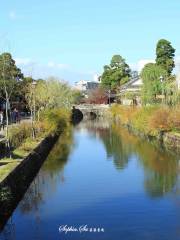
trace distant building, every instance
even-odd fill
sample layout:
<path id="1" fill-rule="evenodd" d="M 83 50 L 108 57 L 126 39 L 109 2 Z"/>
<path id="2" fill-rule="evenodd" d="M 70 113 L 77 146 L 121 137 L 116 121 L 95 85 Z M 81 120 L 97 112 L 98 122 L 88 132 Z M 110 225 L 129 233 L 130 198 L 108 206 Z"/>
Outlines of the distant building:
<path id="1" fill-rule="evenodd" d="M 140 92 L 143 84 L 141 77 L 140 79 L 138 75 L 132 75 L 132 76 L 131 80 L 126 83 L 125 84 L 121 86 L 120 91 L 120 93 L 129 92 L 135 92 L 133 93 L 138 92 L 136 93 Z"/>
<path id="2" fill-rule="evenodd" d="M 141 101 L 140 97 L 140 93 L 142 88 L 143 83 L 141 77 L 140 79 L 137 72 L 133 72 L 132 75 L 131 80 L 120 87 L 119 96 L 120 94 L 121 99 L 121 103 L 124 105 L 130 105 L 137 104 L 139 105 Z"/>
<path id="3" fill-rule="evenodd" d="M 100 84 L 96 81 L 89 81 L 81 80 L 77 82 L 75 82 L 75 89 L 76 89 L 83 92 L 87 92 L 91 90 L 96 89 L 99 85 Z"/>
<path id="4" fill-rule="evenodd" d="M 180 75 L 179 73 L 176 77 L 176 80 L 179 91 L 180 89 Z"/>

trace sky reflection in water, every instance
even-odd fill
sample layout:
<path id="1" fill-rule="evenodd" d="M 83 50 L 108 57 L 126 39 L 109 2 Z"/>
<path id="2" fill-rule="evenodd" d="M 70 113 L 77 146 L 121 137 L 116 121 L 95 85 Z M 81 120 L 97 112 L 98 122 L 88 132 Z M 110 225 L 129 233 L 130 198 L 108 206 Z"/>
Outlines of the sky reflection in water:
<path id="1" fill-rule="evenodd" d="M 127 130 L 114 125 L 109 128 L 108 123 L 92 121 L 90 122 L 83 122 L 74 129 L 76 130 L 70 130 L 60 138 L 28 190 L 1 234 L 0 239 L 41 239 L 86 240 L 105 239 L 109 240 L 122 239 L 180 239 L 180 206 L 179 161 L 178 156 L 173 156 L 156 148 L 149 143 L 130 134 Z M 65 225 L 77 227 L 87 224 L 90 227 L 103 227 L 106 232 L 96 233 L 77 233 L 72 232 L 67 234 L 59 233 L 58 229 L 60 225 Z"/>

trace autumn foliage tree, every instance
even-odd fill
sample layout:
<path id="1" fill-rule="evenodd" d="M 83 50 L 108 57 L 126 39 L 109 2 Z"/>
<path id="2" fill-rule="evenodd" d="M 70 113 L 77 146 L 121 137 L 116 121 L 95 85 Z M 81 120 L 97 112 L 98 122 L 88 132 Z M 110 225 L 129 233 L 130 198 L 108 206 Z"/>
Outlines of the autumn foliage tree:
<path id="1" fill-rule="evenodd" d="M 102 88 L 97 88 L 93 90 L 89 93 L 89 96 L 87 100 L 88 103 L 93 104 L 106 104 L 108 101 L 108 95 L 106 91 Z"/>

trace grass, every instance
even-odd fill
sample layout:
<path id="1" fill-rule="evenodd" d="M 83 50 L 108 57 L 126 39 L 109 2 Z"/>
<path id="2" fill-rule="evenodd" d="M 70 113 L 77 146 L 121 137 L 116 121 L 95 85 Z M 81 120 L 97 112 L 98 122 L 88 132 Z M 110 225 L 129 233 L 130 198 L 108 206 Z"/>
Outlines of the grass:
<path id="1" fill-rule="evenodd" d="M 41 121 L 36 123 L 34 126 L 36 134 L 36 138 L 34 140 L 32 137 L 32 126 L 30 122 L 22 122 L 21 124 L 13 126 L 10 129 L 10 138 L 11 146 L 13 149 L 12 154 L 12 158 L 4 158 L 0 160 L 0 164 L 1 163 L 4 165 L 0 166 L 0 182 L 26 157 L 33 151 L 47 135 L 52 134 L 60 133 L 64 131 L 69 124 L 70 120 L 70 114 L 67 110 L 61 109 L 54 109 L 56 110 L 51 110 L 47 111 L 47 110 L 43 113 L 41 117 Z"/>
<path id="2" fill-rule="evenodd" d="M 0 160 L 0 164 L 1 162 L 5 163 L 6 162 L 7 164 L 0 167 L 0 181 L 1 181 L 6 178 L 11 171 L 21 162 L 21 160 L 9 159 L 8 158 L 6 159 L 7 158 Z"/>
<path id="3" fill-rule="evenodd" d="M 12 153 L 12 158 L 4 158 L 0 160 L 0 164 L 4 164 L 1 166 L 0 167 L 0 183 L 18 164 L 20 164 L 23 159 L 28 156 L 30 152 L 37 147 L 40 142 L 41 142 L 42 138 L 38 138 L 33 140 L 34 139 L 29 138 L 25 140 L 22 145 L 15 149 Z"/>

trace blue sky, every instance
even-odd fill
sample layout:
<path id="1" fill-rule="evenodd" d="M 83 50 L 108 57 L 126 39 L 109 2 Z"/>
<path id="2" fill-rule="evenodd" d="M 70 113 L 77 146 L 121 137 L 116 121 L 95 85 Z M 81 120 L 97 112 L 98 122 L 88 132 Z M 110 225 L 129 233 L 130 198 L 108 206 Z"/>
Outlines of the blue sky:
<path id="1" fill-rule="evenodd" d="M 149 1 L 143 0 L 131 0 L 127 1 L 115 0 L 108 1 L 96 0 L 87 1 L 81 0 L 33 0 L 29 1 L 15 0 L 6 0 L 1 3 L 0 14 L 0 51 L 10 51 L 18 64 L 27 75 L 32 74 L 36 77 L 46 77 L 50 75 L 58 76 L 72 83 L 80 79 L 92 79 L 95 73 L 101 73 L 103 69 L 103 65 L 108 64 L 113 54 L 121 54 L 133 68 L 139 68 L 148 59 L 153 60 L 155 57 L 155 47 L 158 40 L 162 38 L 168 39 L 176 49 L 176 58 L 180 59 L 180 37 L 179 33 L 180 17 L 180 0 L 153 0 Z"/>

